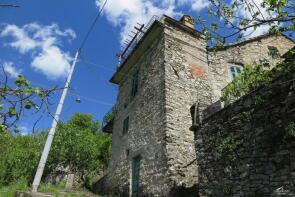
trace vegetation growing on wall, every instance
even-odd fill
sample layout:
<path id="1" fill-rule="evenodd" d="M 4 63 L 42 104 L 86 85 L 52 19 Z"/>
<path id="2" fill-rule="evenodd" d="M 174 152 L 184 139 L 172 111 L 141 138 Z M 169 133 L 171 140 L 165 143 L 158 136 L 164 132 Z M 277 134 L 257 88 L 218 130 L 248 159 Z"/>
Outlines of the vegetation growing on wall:
<path id="1" fill-rule="evenodd" d="M 221 100 L 225 102 L 225 103 L 229 103 L 254 90 L 262 85 L 266 85 L 270 83 L 271 79 L 272 79 L 270 71 L 263 68 L 262 66 L 258 65 L 253 66 L 247 65 L 244 68 L 242 73 L 233 79 L 233 81 L 224 88 L 222 94 Z"/>

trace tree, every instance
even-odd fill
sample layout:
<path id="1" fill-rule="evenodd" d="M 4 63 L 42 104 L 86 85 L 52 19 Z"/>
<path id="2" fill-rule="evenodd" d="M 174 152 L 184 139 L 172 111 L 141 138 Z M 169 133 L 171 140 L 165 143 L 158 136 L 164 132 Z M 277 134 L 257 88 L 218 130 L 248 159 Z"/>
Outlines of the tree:
<path id="1" fill-rule="evenodd" d="M 16 123 L 20 120 L 21 117 L 25 111 L 34 111 L 35 114 L 41 111 L 45 112 L 49 112 L 49 99 L 52 94 L 59 90 L 57 87 L 46 89 L 38 87 L 32 86 L 31 87 L 30 83 L 24 76 L 20 75 L 15 79 L 14 84 L 10 83 L 9 79 L 3 66 L 2 67 L 2 71 L 4 78 L 0 82 L 0 134 L 8 130 L 16 132 L 20 132 Z"/>
<path id="2" fill-rule="evenodd" d="M 109 158 L 111 151 L 111 136 L 103 133 L 100 130 L 100 125 L 98 121 L 93 120 L 92 116 L 88 114 L 74 114 L 68 122 L 61 122 L 58 126 L 57 130 L 48 159 L 44 175 L 54 175 L 58 168 L 68 168 L 69 172 L 81 174 L 82 181 L 86 184 L 92 174 L 96 174 L 107 167 Z M 0 137 L 0 186 L 14 183 L 20 179 L 24 179 L 28 184 L 32 181 L 48 132 L 45 130 L 44 132 L 34 133 L 30 135 L 24 136 L 7 132 L 2 133 Z"/>
<path id="3" fill-rule="evenodd" d="M 114 120 L 112 119 L 114 119 L 117 112 L 117 110 L 116 106 L 113 106 L 109 112 L 107 112 L 103 118 L 103 120 L 102 124 L 105 125 L 110 122 Z"/>
<path id="4" fill-rule="evenodd" d="M 5 132 L 1 134 L 0 139 L 0 186 L 11 184 L 22 179 L 23 179 L 28 183 L 32 181 L 41 153 L 46 137 L 45 133 L 37 133 L 32 135 L 24 136 L 18 135 L 14 135 L 9 132 Z"/>
<path id="5" fill-rule="evenodd" d="M 211 4 L 208 10 L 208 21 L 199 16 L 197 20 L 197 24 L 201 25 L 202 30 L 208 40 L 210 45 L 219 46 L 231 41 L 239 40 L 251 36 L 259 29 L 268 29 L 269 33 L 288 33 L 291 37 L 295 27 L 295 5 L 294 1 L 282 0 L 233 0 L 229 2 L 224 0 L 209 0 Z"/>
<path id="6" fill-rule="evenodd" d="M 93 172 L 96 172 L 107 167 L 109 158 L 111 151 L 111 136 L 105 134 L 100 131 L 100 126 L 99 122 L 93 120 L 91 114 L 80 114 L 78 113 L 73 115 L 69 121 L 64 123 L 60 123 L 57 130 L 48 159 L 47 167 L 46 172 L 48 174 L 55 171 L 58 166 L 67 167 L 71 172 L 76 173 L 82 173 L 82 178 Z"/>

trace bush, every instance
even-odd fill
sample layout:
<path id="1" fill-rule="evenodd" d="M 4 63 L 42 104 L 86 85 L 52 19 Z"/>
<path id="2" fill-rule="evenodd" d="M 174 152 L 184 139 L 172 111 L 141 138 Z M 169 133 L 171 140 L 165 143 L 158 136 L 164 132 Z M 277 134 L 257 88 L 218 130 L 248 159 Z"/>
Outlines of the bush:
<path id="1" fill-rule="evenodd" d="M 100 131 L 100 126 L 98 122 L 93 120 L 91 115 L 81 114 L 74 114 L 68 122 L 60 123 L 57 129 L 44 173 L 43 177 L 54 172 L 58 166 L 69 167 L 72 172 L 77 172 L 83 175 L 83 177 L 97 172 L 108 165 L 108 159 L 110 155 L 111 147 L 111 136 L 105 134 Z M 43 148 L 45 140 L 47 136 L 47 131 L 40 133 L 24 136 L 11 134 L 11 133 L 7 131 L 0 134 L 0 187 L 14 183 L 21 179 L 28 184 L 32 182 Z"/>

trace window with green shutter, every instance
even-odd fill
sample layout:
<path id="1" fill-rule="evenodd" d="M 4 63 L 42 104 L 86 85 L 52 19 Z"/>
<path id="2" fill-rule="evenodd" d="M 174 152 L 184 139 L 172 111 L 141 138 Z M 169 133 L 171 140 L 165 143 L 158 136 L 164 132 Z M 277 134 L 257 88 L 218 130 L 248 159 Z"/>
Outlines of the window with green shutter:
<path id="1" fill-rule="evenodd" d="M 123 124 L 123 135 L 127 133 L 129 129 L 129 115 L 128 117 L 124 119 Z"/>
<path id="2" fill-rule="evenodd" d="M 140 190 L 139 192 L 140 186 L 140 166 L 141 156 L 137 156 L 133 158 L 132 163 L 132 197 L 139 197 L 139 196 Z"/>

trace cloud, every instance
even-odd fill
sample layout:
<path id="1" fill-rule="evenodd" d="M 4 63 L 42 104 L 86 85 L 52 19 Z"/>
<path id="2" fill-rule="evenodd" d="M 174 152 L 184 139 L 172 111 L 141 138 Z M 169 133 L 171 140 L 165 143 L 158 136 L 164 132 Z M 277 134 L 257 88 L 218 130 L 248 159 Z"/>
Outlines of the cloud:
<path id="1" fill-rule="evenodd" d="M 24 126 L 20 126 L 19 128 L 20 132 L 20 135 L 25 136 L 30 135 L 30 133 L 28 127 Z"/>
<path id="2" fill-rule="evenodd" d="M 159 16 L 164 14 L 168 15 L 172 17 L 177 17 L 182 15 L 181 11 L 183 6 L 190 6 L 191 9 L 195 11 L 200 11 L 205 8 L 209 6 L 209 0 L 165 0 L 161 1 L 153 0 L 117 0 L 115 1 L 108 1 L 104 9 L 104 13 L 107 19 L 115 26 L 121 27 L 121 43 L 123 43 L 125 39 L 127 39 L 129 34 L 133 28 L 137 23 L 146 24 L 154 15 Z M 97 7 L 101 8 L 104 3 L 104 0 L 96 0 Z"/>
<path id="3" fill-rule="evenodd" d="M 209 7 L 210 5 L 210 4 L 209 0 L 194 0 L 196 1 L 192 1 L 192 9 L 196 11 L 200 11 L 204 9 Z"/>
<path id="4" fill-rule="evenodd" d="M 105 8 L 104 13 L 109 21 L 115 26 L 119 26 L 122 28 L 121 37 L 122 43 L 126 39 L 128 35 L 137 23 L 146 24 L 150 18 L 155 15 L 170 14 L 168 15 L 175 16 L 177 13 L 173 10 L 175 9 L 174 5 L 174 1 L 165 1 L 160 4 L 155 1 L 135 0 L 118 0 L 114 1 L 108 1 Z M 96 3 L 99 8 L 103 5 L 104 1 L 96 0 Z"/>
<path id="5" fill-rule="evenodd" d="M 3 65 L 4 71 L 10 76 L 14 78 L 15 78 L 19 75 L 20 75 L 22 71 L 21 70 L 14 67 L 12 62 L 4 62 Z"/>
<path id="6" fill-rule="evenodd" d="M 63 53 L 58 47 L 54 46 L 48 46 L 43 49 L 43 51 L 36 56 L 31 64 L 31 65 L 34 69 L 43 73 L 47 75 L 48 78 L 54 80 L 61 76 L 62 76 L 66 75 L 69 71 L 70 67 L 70 63 L 69 63 L 71 59 L 69 54 L 67 53 Z"/>
<path id="7" fill-rule="evenodd" d="M 70 68 L 70 63 L 71 59 L 69 53 L 61 49 L 62 38 L 71 41 L 76 38 L 75 32 L 71 29 L 61 30 L 57 24 L 53 24 L 46 26 L 41 25 L 37 23 L 30 23 L 21 27 L 11 24 L 4 26 L 3 31 L 0 33 L 0 37 L 11 36 L 13 40 L 6 45 L 14 48 L 22 54 L 29 53 L 33 56 L 32 57 L 31 67 L 35 70 L 40 72 L 48 78 L 54 80 L 66 76 Z"/>
<path id="8" fill-rule="evenodd" d="M 255 0 L 255 4 L 254 5 L 253 1 L 248 2 L 252 5 L 253 5 L 252 10 L 253 13 L 257 13 L 256 12 L 260 13 L 257 17 L 257 19 L 263 20 L 264 19 L 270 19 L 274 17 L 275 17 L 275 13 L 273 12 L 268 11 L 266 7 L 262 7 L 263 0 Z M 269 25 L 259 25 L 261 26 L 249 28 L 243 32 L 245 36 L 245 38 L 249 38 L 258 36 L 264 34 L 268 32 L 270 27 Z M 250 12 L 246 9 L 246 5 L 245 4 L 241 4 L 238 9 L 237 12 L 237 16 L 241 18 L 250 19 L 248 20 L 254 19 L 255 21 L 255 18 L 253 18 Z M 237 20 L 234 22 L 238 22 Z"/>
<path id="9" fill-rule="evenodd" d="M 9 44 L 10 46 L 15 48 L 19 50 L 21 53 L 25 53 L 34 48 L 37 47 L 37 44 L 35 40 L 31 39 L 28 35 L 26 31 L 20 28 L 15 25 L 7 25 L 1 33 L 0 35 L 3 36 L 10 36 L 14 37 L 14 41 L 13 41 L 10 43 Z"/>

